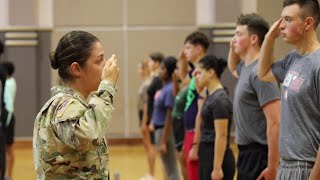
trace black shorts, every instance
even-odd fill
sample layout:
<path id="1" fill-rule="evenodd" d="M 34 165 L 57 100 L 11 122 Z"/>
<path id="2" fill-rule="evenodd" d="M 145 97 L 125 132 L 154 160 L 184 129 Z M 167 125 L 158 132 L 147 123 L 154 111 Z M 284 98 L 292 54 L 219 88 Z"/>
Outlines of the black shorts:
<path id="1" fill-rule="evenodd" d="M 211 174 L 213 170 L 214 152 L 214 143 L 207 143 L 201 142 L 199 146 L 198 156 L 199 158 L 199 179 L 202 180 L 207 180 L 211 179 Z M 224 176 L 223 180 L 233 180 L 235 172 L 235 159 L 232 151 L 229 146 L 228 148 L 227 146 L 222 166 Z"/>
<path id="2" fill-rule="evenodd" d="M 11 120 L 8 127 L 5 128 L 5 132 L 6 144 L 8 145 L 12 145 L 14 143 L 15 127 L 15 117 L 13 113 L 11 119 Z"/>
<path id="3" fill-rule="evenodd" d="M 237 167 L 238 171 L 238 180 L 256 180 L 257 178 L 261 173 L 267 166 L 268 156 L 268 148 L 266 145 L 262 145 L 257 143 L 252 143 L 254 144 L 244 145 L 238 145 L 239 152 L 238 159 Z"/>
<path id="4" fill-rule="evenodd" d="M 174 117 L 173 122 L 173 129 L 175 141 L 175 146 L 176 150 L 180 152 L 182 149 L 184 138 L 185 131 L 184 128 L 184 122 L 182 117 Z"/>

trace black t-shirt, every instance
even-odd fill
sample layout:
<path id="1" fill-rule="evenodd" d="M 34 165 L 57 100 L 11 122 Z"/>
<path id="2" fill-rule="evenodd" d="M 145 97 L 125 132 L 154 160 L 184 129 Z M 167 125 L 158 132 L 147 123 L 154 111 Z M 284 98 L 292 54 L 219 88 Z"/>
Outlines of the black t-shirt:
<path id="1" fill-rule="evenodd" d="M 161 89 L 162 87 L 162 82 L 159 77 L 153 77 L 153 78 L 147 90 L 148 98 L 147 104 L 148 106 L 148 122 L 150 122 L 153 113 L 154 105 L 154 97 L 157 91 Z"/>
<path id="2" fill-rule="evenodd" d="M 232 121 L 232 105 L 231 100 L 230 102 L 227 92 L 223 89 L 219 89 L 207 97 L 202 107 L 201 114 L 202 121 L 201 128 L 201 142 L 210 143 L 214 142 L 215 138 L 215 136 L 214 121 L 218 119 L 228 119 L 228 136 L 227 145 L 229 145 L 230 130 Z"/>

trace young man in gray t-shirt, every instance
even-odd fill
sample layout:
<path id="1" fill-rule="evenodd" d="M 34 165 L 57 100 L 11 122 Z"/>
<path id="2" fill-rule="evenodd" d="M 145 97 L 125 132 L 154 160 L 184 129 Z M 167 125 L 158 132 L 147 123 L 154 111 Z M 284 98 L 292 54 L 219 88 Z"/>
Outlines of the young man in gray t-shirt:
<path id="1" fill-rule="evenodd" d="M 269 25 L 263 18 L 256 14 L 248 14 L 239 16 L 234 37 L 230 44 L 228 63 L 229 68 L 233 75 L 239 79 L 238 83 L 235 89 L 234 104 L 234 118 L 236 126 L 236 143 L 238 144 L 239 152 L 237 167 L 238 169 L 238 180 L 252 180 L 265 178 L 275 180 L 279 160 L 278 147 L 278 138 L 280 115 L 280 94 L 278 85 L 274 83 L 264 82 L 260 81 L 257 77 L 257 59 L 259 55 L 260 47 L 264 39 L 264 35 L 268 32 Z"/>
<path id="2" fill-rule="evenodd" d="M 283 10 L 280 19 L 274 23 L 267 34 L 260 53 L 259 74 L 259 78 L 266 81 L 277 81 L 283 83 L 282 96 L 282 105 L 279 147 L 281 160 L 278 172 L 277 179 L 291 179 L 295 180 L 310 179 L 320 179 L 320 152 L 319 148 L 320 140 L 320 111 L 319 107 L 320 103 L 320 44 L 317 38 L 316 32 L 316 28 L 319 22 L 320 7 L 317 0 L 285 0 L 283 4 Z M 281 60 L 276 62 L 272 59 L 275 40 L 281 35 L 284 41 L 296 47 Z"/>

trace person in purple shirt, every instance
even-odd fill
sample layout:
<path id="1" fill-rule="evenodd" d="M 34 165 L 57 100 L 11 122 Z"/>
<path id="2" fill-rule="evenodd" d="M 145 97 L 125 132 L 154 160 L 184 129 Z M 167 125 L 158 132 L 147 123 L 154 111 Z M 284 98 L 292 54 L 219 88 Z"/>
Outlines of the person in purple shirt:
<path id="1" fill-rule="evenodd" d="M 151 121 L 153 127 L 155 131 L 155 142 L 163 164 L 166 174 L 163 176 L 167 176 L 169 180 L 179 180 L 179 172 L 177 166 L 176 158 L 175 153 L 175 148 L 173 134 L 171 126 L 172 124 L 172 111 L 174 103 L 173 87 L 172 78 L 172 74 L 176 68 L 176 64 L 177 60 L 173 57 L 166 57 L 162 62 L 160 66 L 159 78 L 161 79 L 163 85 L 161 89 L 157 91 L 154 98 L 155 100 L 153 113 Z"/>

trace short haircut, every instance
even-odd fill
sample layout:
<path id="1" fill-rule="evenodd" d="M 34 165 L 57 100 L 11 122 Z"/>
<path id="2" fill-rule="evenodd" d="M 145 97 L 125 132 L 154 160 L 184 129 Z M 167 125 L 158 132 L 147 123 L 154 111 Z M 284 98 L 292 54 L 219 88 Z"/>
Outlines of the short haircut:
<path id="1" fill-rule="evenodd" d="M 264 38 L 269 29 L 269 25 L 265 19 L 259 15 L 255 13 L 252 13 L 248 14 L 241 14 L 237 21 L 237 25 L 247 25 L 247 28 L 250 35 L 256 34 L 258 37 L 259 41 L 259 45 L 261 46 L 264 40 Z"/>
<path id="2" fill-rule="evenodd" d="M 283 5 L 283 7 L 289 6 L 295 4 L 299 5 L 299 6 L 302 10 L 303 11 L 302 14 L 301 13 L 303 19 L 310 16 L 313 17 L 314 21 L 315 21 L 314 25 L 314 29 L 316 29 L 319 23 L 320 15 L 319 4 L 318 0 L 284 0 Z"/>
<path id="3" fill-rule="evenodd" d="M 209 39 L 208 38 L 204 33 L 197 31 L 195 32 L 194 32 L 187 36 L 184 43 L 185 45 L 188 42 L 192 44 L 193 45 L 198 45 L 202 46 L 205 52 L 206 52 L 209 47 L 210 43 Z"/>

